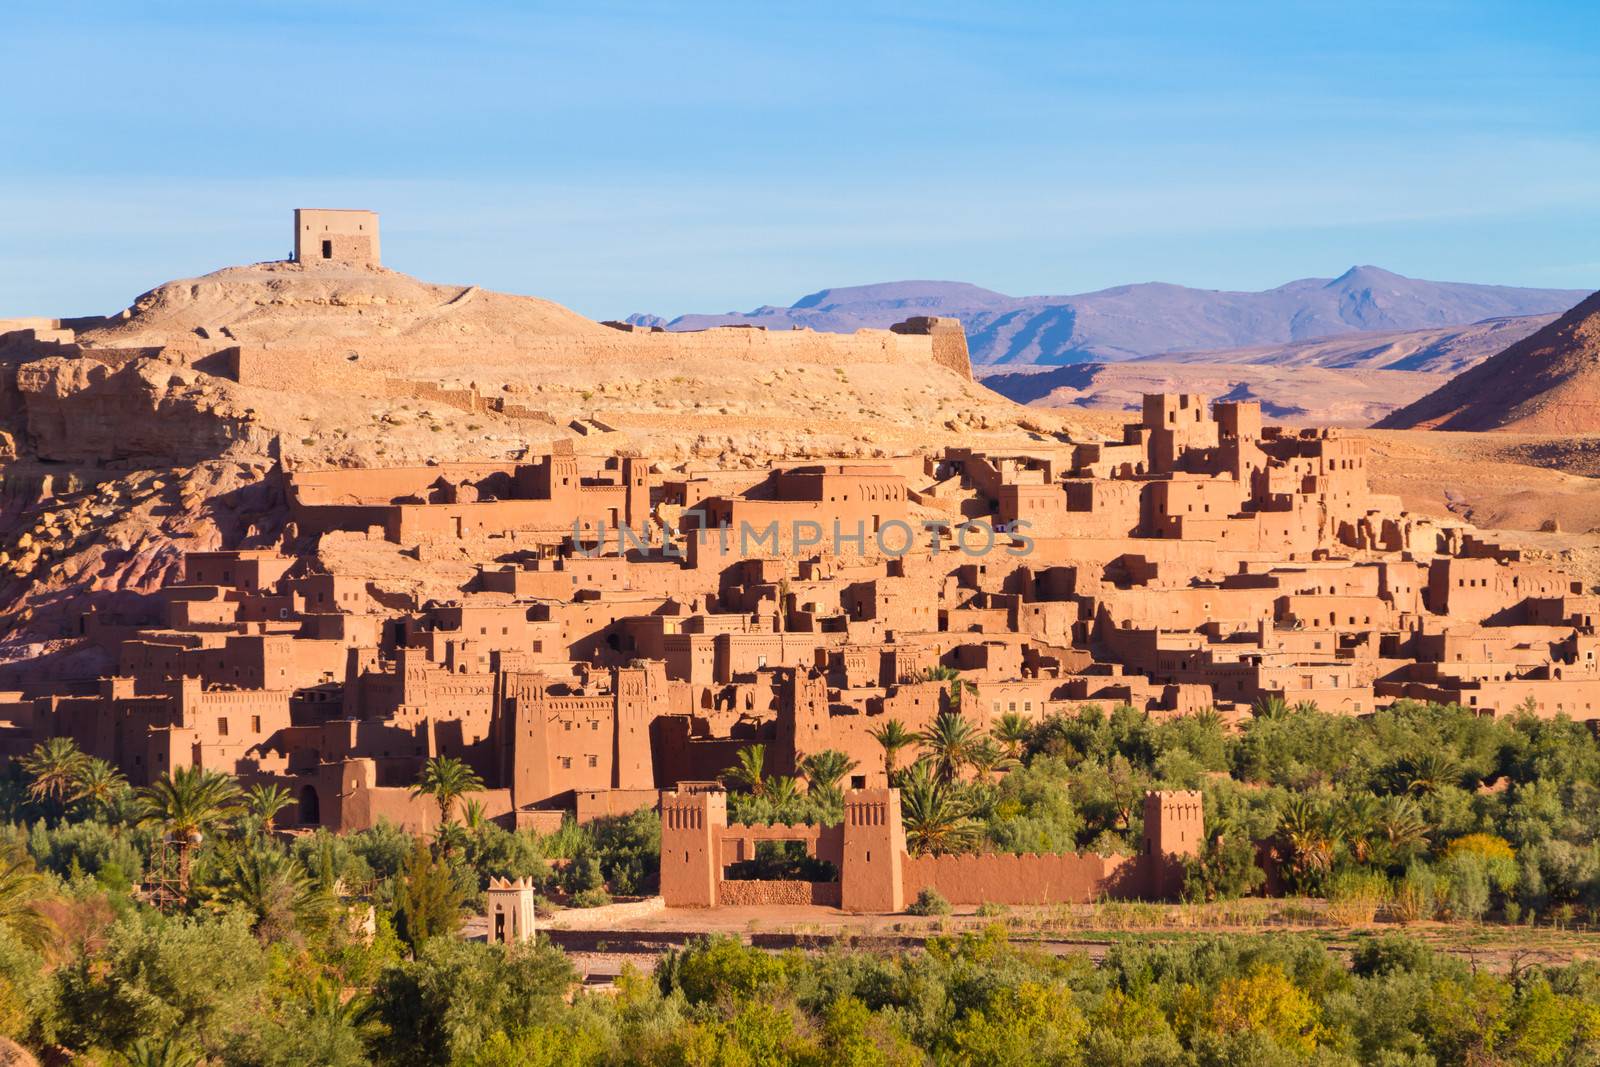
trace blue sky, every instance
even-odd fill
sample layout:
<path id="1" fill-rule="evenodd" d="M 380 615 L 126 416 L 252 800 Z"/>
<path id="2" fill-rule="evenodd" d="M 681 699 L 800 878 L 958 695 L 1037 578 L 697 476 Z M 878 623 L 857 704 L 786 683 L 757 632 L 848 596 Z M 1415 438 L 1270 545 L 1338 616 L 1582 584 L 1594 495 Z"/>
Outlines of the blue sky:
<path id="1" fill-rule="evenodd" d="M 1014 294 L 1074 292 L 1150 279 L 1217 288 L 1259 288 L 1369 262 L 1421 278 L 1600 288 L 1600 5 L 1589 3 L 1418 4 L 1040 3 L 585 4 L 352 2 L 86 3 L 12 4 L 1 19 L 0 315 L 104 313 L 166 279 L 287 254 L 293 206 L 371 207 L 383 213 L 385 263 L 424 278 L 548 296 L 594 316 L 729 310 L 790 301 L 820 287 L 911 278 L 961 279 Z"/>

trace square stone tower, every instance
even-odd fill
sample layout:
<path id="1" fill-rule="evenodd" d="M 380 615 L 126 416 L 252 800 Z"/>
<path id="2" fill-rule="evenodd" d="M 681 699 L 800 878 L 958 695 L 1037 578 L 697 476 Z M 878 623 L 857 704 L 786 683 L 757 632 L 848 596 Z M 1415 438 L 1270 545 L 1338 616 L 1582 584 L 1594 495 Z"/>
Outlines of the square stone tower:
<path id="1" fill-rule="evenodd" d="M 720 792 L 684 793 L 674 791 L 662 794 L 661 801 L 660 893 L 667 907 L 717 907 L 722 870 L 720 832 L 727 826 L 726 795 Z"/>
<path id="2" fill-rule="evenodd" d="M 302 209 L 294 211 L 294 261 L 306 265 L 328 264 L 380 266 L 379 222 L 377 212 L 362 210 L 327 209 Z"/>
<path id="3" fill-rule="evenodd" d="M 1184 879 L 1184 860 L 1199 857 L 1205 840 L 1203 795 L 1198 791 L 1147 791 L 1144 803 L 1143 853 L 1140 858 L 1145 874 L 1144 897 L 1155 899 L 1174 899 L 1181 893 Z"/>
<path id="4" fill-rule="evenodd" d="M 844 803 L 843 852 L 841 871 L 841 907 L 850 912 L 896 913 L 905 910 L 903 868 L 906 850 L 899 789 L 879 788 L 848 791 Z"/>

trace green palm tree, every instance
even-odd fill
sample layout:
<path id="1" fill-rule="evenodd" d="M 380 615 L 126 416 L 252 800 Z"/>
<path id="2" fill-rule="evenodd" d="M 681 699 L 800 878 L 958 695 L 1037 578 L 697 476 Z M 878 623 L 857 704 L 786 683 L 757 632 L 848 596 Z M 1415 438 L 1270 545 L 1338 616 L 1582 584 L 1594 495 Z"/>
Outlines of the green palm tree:
<path id="1" fill-rule="evenodd" d="M 974 770 L 977 780 L 981 782 L 989 782 L 995 773 L 1011 770 L 1020 765 L 1019 761 L 989 737 L 981 737 L 972 745 L 967 757 L 967 762 Z"/>
<path id="2" fill-rule="evenodd" d="M 361 994 L 346 998 L 339 983 L 324 976 L 318 978 L 300 998 L 296 1006 L 308 1021 L 320 1024 L 328 1030 L 349 1030 L 364 1038 L 376 1037 L 379 1033 L 372 1002 Z"/>
<path id="3" fill-rule="evenodd" d="M 1007 712 L 1000 717 L 991 728 L 991 734 L 1004 748 L 1007 755 L 1014 759 L 1020 759 L 1023 750 L 1031 738 L 1033 731 L 1033 724 L 1027 717 L 1015 712 Z"/>
<path id="4" fill-rule="evenodd" d="M 84 803 L 93 814 L 104 814 L 128 788 L 126 778 L 107 761 L 95 757 L 86 760 L 75 781 L 72 796 L 72 801 Z"/>
<path id="5" fill-rule="evenodd" d="M 1403 863 L 1413 851 L 1426 846 L 1429 828 L 1414 800 L 1406 796 L 1386 796 L 1381 800 L 1379 811 L 1374 821 L 1374 829 L 1378 842 L 1387 854 L 1386 858 L 1389 863 Z"/>
<path id="6" fill-rule="evenodd" d="M 53 926 L 38 909 L 38 904 L 47 891 L 47 880 L 38 873 L 30 856 L 19 845 L 0 851 L 0 924 L 28 946 L 36 949 L 48 942 Z"/>
<path id="7" fill-rule="evenodd" d="M 948 783 L 957 779 L 963 767 L 970 763 L 972 754 L 980 738 L 972 723 L 956 712 L 942 712 L 929 729 L 918 735 L 918 739 L 927 750 L 941 778 Z"/>
<path id="8" fill-rule="evenodd" d="M 767 789 L 767 783 L 764 776 L 765 756 L 765 744 L 753 744 L 743 748 L 738 752 L 735 764 L 724 771 L 722 776 L 732 784 L 741 786 L 755 796 L 764 796 Z"/>
<path id="9" fill-rule="evenodd" d="M 840 750 L 826 749 L 808 756 L 801 760 L 800 769 L 810 789 L 836 792 L 840 792 L 840 783 L 858 767 L 858 763 Z"/>
<path id="10" fill-rule="evenodd" d="M 1287 874 L 1294 889 L 1302 892 L 1315 890 L 1332 869 L 1338 838 L 1333 822 L 1317 801 L 1310 796 L 1296 795 L 1289 799 L 1280 818 L 1278 832 Z"/>
<path id="11" fill-rule="evenodd" d="M 478 798 L 469 798 L 462 806 L 463 823 L 468 831 L 475 833 L 483 829 L 488 820 L 484 804 Z"/>
<path id="12" fill-rule="evenodd" d="M 180 843 L 197 842 L 205 832 L 225 822 L 235 813 L 240 793 L 238 786 L 230 777 L 214 771 L 196 767 L 181 767 L 159 778 L 154 784 L 139 791 L 139 820 L 141 825 L 155 826 Z"/>
<path id="13" fill-rule="evenodd" d="M 1429 751 L 1400 758 L 1391 769 L 1390 778 L 1397 791 L 1420 796 L 1433 793 L 1446 786 L 1460 784 L 1462 774 L 1460 766 L 1452 755 L 1445 751 Z"/>
<path id="14" fill-rule="evenodd" d="M 766 781 L 766 797 L 774 813 L 780 815 L 789 812 L 798 803 L 800 796 L 797 780 L 789 776 L 776 776 Z"/>
<path id="15" fill-rule="evenodd" d="M 873 738 L 884 750 L 884 768 L 886 781 L 892 784 L 897 773 L 897 763 L 898 753 L 903 749 L 916 744 L 919 736 L 910 730 L 899 719 L 891 718 L 870 733 Z"/>
<path id="16" fill-rule="evenodd" d="M 468 764 L 456 758 L 445 756 L 436 756 L 427 761 L 412 792 L 413 797 L 432 796 L 439 808 L 441 826 L 450 824 L 452 820 L 452 808 L 456 800 L 468 793 L 480 791 L 486 788 L 484 782 Z"/>
<path id="17" fill-rule="evenodd" d="M 1352 859 L 1361 864 L 1370 863 L 1379 834 L 1378 822 L 1382 812 L 1382 805 L 1377 798 L 1369 794 L 1352 794 L 1343 798 L 1335 809 L 1333 820 L 1338 836 L 1344 843 Z"/>
<path id="18" fill-rule="evenodd" d="M 1289 708 L 1286 702 L 1279 696 L 1269 696 L 1257 701 L 1251 711 L 1255 718 L 1270 719 L 1282 719 L 1288 714 Z"/>
<path id="19" fill-rule="evenodd" d="M 275 827 L 275 818 L 278 813 L 294 804 L 294 799 L 289 791 L 277 783 L 265 784 L 258 783 L 250 788 L 244 795 L 244 803 L 249 812 L 260 821 L 263 833 L 271 835 Z"/>
<path id="20" fill-rule="evenodd" d="M 929 760 L 919 760 L 903 773 L 901 783 L 902 819 L 909 851 L 915 855 L 941 855 L 962 852 L 974 848 L 979 838 L 979 827 L 970 817 L 959 786 L 942 778 Z"/>
<path id="21" fill-rule="evenodd" d="M 124 1051 L 119 1054 L 114 1062 L 119 1067 L 198 1067 L 201 1061 L 199 1056 L 172 1036 L 159 1041 L 152 1038 L 141 1038 L 135 1041 Z"/>
<path id="22" fill-rule="evenodd" d="M 959 715 L 961 709 L 964 695 L 976 695 L 978 691 L 976 684 L 962 677 L 958 669 L 946 666 L 936 666 L 925 669 L 922 676 L 923 681 L 946 682 L 946 693 L 949 709 Z"/>
<path id="23" fill-rule="evenodd" d="M 215 902 L 224 907 L 237 907 L 250 916 L 252 929 L 264 943 L 274 943 L 292 934 L 299 922 L 320 916 L 324 900 L 301 865 L 268 843 L 244 848 L 236 854 Z"/>
<path id="24" fill-rule="evenodd" d="M 70 737 L 53 737 L 36 746 L 30 754 L 19 762 L 30 778 L 29 793 L 36 801 L 52 801 L 61 805 L 70 797 L 80 776 L 88 762 L 88 758 Z"/>

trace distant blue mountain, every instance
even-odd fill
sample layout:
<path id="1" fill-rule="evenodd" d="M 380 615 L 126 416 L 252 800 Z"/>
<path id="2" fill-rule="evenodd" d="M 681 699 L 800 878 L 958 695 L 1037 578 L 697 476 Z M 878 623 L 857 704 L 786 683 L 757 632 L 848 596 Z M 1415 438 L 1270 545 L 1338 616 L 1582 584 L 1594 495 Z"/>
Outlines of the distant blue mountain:
<path id="1" fill-rule="evenodd" d="M 1213 291 L 1160 283 L 1126 285 L 1081 295 L 1013 297 L 962 282 L 906 281 L 821 290 L 786 307 L 764 306 L 747 313 L 687 314 L 664 323 L 668 329 L 683 331 L 733 324 L 763 325 L 773 329 L 804 327 L 830 332 L 849 332 L 864 327 L 885 327 L 913 315 L 947 315 L 963 320 L 975 364 L 1065 364 L 1127 360 L 1167 353 L 1281 344 L 1362 331 L 1405 330 L 1469 324 L 1485 319 L 1561 312 L 1582 300 L 1589 292 L 1415 280 L 1373 266 L 1358 266 L 1333 279 L 1302 279 L 1262 292 Z M 664 324 L 658 316 L 635 315 L 629 321 Z"/>

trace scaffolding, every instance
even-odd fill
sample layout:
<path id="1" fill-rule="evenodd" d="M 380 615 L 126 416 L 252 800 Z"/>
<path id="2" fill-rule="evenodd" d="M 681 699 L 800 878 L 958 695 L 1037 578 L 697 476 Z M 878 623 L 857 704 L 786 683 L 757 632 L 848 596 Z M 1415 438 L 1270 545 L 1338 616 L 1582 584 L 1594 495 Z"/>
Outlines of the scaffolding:
<path id="1" fill-rule="evenodd" d="M 192 853 L 200 842 L 200 834 L 180 838 L 165 833 L 155 844 L 152 855 L 150 871 L 144 886 L 144 896 L 149 903 L 164 913 L 169 914 L 186 908 L 189 902 L 189 895 Z"/>

